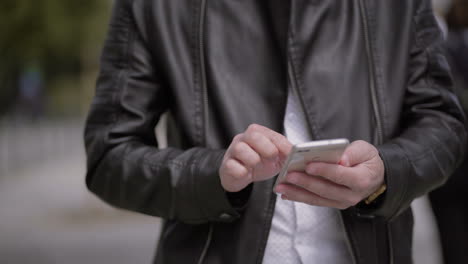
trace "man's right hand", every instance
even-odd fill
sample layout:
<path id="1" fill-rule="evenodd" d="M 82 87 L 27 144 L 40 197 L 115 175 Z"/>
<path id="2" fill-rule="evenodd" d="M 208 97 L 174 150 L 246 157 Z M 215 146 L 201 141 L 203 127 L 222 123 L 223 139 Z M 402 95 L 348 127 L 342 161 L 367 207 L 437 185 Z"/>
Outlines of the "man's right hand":
<path id="1" fill-rule="evenodd" d="M 251 124 L 245 132 L 235 136 L 224 156 L 219 172 L 221 183 L 224 189 L 229 192 L 239 192 L 253 182 L 266 180 L 272 178 L 280 172 L 283 163 L 292 148 L 292 144 L 288 141 L 286 137 L 270 129 L 260 125 Z"/>

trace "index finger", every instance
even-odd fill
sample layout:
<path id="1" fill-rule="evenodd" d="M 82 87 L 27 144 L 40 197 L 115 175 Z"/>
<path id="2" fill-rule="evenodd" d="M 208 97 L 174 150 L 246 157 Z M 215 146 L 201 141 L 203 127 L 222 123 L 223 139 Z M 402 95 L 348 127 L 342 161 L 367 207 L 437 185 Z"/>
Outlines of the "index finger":
<path id="1" fill-rule="evenodd" d="M 248 130 L 252 130 L 252 131 L 261 133 L 271 140 L 271 141 L 278 149 L 281 155 L 286 156 L 289 154 L 292 148 L 292 144 L 289 142 L 285 136 L 273 130 L 263 126 L 257 124 L 253 124 L 249 126 Z"/>

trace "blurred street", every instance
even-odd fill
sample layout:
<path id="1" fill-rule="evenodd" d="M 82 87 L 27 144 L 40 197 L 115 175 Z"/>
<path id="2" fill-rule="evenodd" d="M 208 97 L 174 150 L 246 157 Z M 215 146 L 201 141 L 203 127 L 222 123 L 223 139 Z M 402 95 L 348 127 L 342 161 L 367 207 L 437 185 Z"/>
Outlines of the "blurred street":
<path id="1" fill-rule="evenodd" d="M 82 121 L 49 121 L 29 122 L 25 120 L 18 120 L 0 128 L 0 144 L 3 150 L 0 156 L 0 204 L 0 264 L 10 264 L 91 263 L 151 263 L 159 233 L 160 219 L 126 212 L 109 207 L 94 196 L 86 189 L 84 181 L 85 169 L 85 161 L 82 140 Z M 441 264 L 434 220 L 428 202 L 424 198 L 416 201 L 413 205 L 416 220 L 414 253 L 416 264 Z"/>
<path id="2" fill-rule="evenodd" d="M 109 207 L 89 193 L 84 184 L 85 164 L 83 147 L 81 141 L 82 129 L 79 121 L 54 124 L 49 122 L 13 128 L 0 127 L 2 154 L 0 158 L 6 160 L 5 154 L 9 154 L 9 168 L 0 167 L 0 264 L 31 263 L 40 264 L 60 263 L 151 263 L 155 249 L 160 219 L 125 212 Z M 10 134 L 15 134 L 15 141 L 5 142 L 7 129 Z M 15 153 L 27 152 L 29 155 L 22 155 L 24 161 L 19 163 Z M 7 144 L 15 147 L 16 152 L 6 149 Z M 21 129 L 28 129 L 30 133 L 23 133 Z"/>
<path id="3" fill-rule="evenodd" d="M 85 183 L 85 157 L 83 139 L 84 116 L 88 111 L 95 93 L 96 82 L 101 65 L 101 52 L 107 32 L 120 25 L 109 22 L 114 1 L 96 1 L 92 0 L 68 1 L 41 0 L 37 1 L 18 0 L 3 4 L 0 10 L 0 50 L 2 54 L 0 65 L 0 264 L 79 264 L 83 263 L 98 264 L 151 263 L 160 233 L 161 219 L 116 209 L 103 202 L 87 190 Z M 445 47 L 454 76 L 454 90 L 458 90 L 460 100 L 468 115 L 468 59 L 468 0 L 432 0 L 436 17 L 449 45 Z M 414 264 L 443 264 L 437 227 L 430 203 L 426 197 L 421 197 L 412 203 L 415 220 L 413 251 Z M 453 204 L 440 199 L 441 203 L 433 203 L 439 216 L 445 246 L 445 253 L 455 257 L 466 252 L 466 248 L 453 246 L 467 236 L 461 235 L 453 239 L 452 233 L 463 234 L 467 217 L 465 204 Z M 165 123 L 167 117 L 162 115 L 160 125 L 155 129 L 160 148 L 167 146 Z M 463 195 L 463 190 L 449 186 L 446 191 L 456 197 Z M 122 45 L 105 45 L 120 56 Z M 376 52 L 389 45 L 376 38 Z M 452 205 L 456 213 L 452 214 L 443 211 L 447 204 Z M 324 63 L 337 57 L 318 56 Z M 114 94 L 109 93 L 109 98 L 101 98 L 114 102 Z M 430 19 L 426 10 L 421 21 Z M 177 24 L 179 17 L 174 17 L 172 24 Z M 339 69 L 326 70 L 330 73 L 339 72 Z M 447 260 L 451 263 L 468 263 L 463 260 L 459 262 Z M 177 98 L 168 97 L 168 101 L 177 101 Z M 120 77 L 115 80 L 117 85 L 122 81 Z M 429 39 L 426 31 L 420 31 Z M 389 35 L 399 32 L 384 32 Z M 113 41 L 112 33 L 107 38 Z M 420 23 L 429 26 L 433 23 Z M 437 57 L 438 62 L 444 59 Z"/>

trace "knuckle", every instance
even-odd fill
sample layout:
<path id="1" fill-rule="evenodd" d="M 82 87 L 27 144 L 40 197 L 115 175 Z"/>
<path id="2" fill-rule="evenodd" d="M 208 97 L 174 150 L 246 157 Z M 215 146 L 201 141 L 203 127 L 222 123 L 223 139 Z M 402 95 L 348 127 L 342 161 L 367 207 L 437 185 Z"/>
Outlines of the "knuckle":
<path id="1" fill-rule="evenodd" d="M 309 184 L 306 183 L 301 176 L 302 176 L 300 173 L 296 172 L 290 172 L 286 177 L 287 181 L 294 184 L 295 185 L 300 186 L 307 190 L 309 190 Z"/>
<path id="2" fill-rule="evenodd" d="M 236 167 L 235 169 L 229 172 L 229 175 L 237 179 L 241 179 L 247 177 L 248 173 L 249 173 L 247 169 L 244 167 Z"/>
<path id="3" fill-rule="evenodd" d="M 332 193 L 326 188 L 322 188 L 314 183 L 314 182 L 309 181 L 305 184 L 305 188 L 316 194 L 317 196 L 322 197 L 328 197 L 332 195 Z"/>
<path id="4" fill-rule="evenodd" d="M 232 175 L 237 178 L 243 178 L 247 177 L 248 173 L 249 173 L 247 169 L 243 167 L 239 168 L 238 170 L 234 171 Z"/>
<path id="5" fill-rule="evenodd" d="M 260 125 L 256 124 L 250 124 L 247 129 L 247 132 L 251 133 L 254 132 L 259 131 L 260 127 Z"/>
<path id="6" fill-rule="evenodd" d="M 363 150 L 369 155 L 373 156 L 376 154 L 378 154 L 378 150 L 375 147 L 375 146 L 367 142 L 362 140 L 358 140 L 356 145 L 356 149 Z"/>
<path id="7" fill-rule="evenodd" d="M 322 192 L 324 191 L 318 190 L 313 190 L 313 193 L 317 196 L 316 200 L 319 200 L 319 196 L 321 198 L 323 198 L 327 197 L 326 193 Z"/>
<path id="8" fill-rule="evenodd" d="M 317 175 L 320 173 L 317 173 L 318 169 L 318 165 L 314 164 L 315 165 L 307 164 L 305 169 L 305 173 L 307 173 L 309 175 Z"/>
<path id="9" fill-rule="evenodd" d="M 248 166 L 253 167 L 254 167 L 261 162 L 261 158 L 257 155 L 252 155 L 244 160 L 246 161 L 246 162 Z"/>
<path id="10" fill-rule="evenodd" d="M 233 159 L 229 159 L 225 162 L 224 167 L 226 171 L 232 171 L 237 167 L 237 163 Z"/>
<path id="11" fill-rule="evenodd" d="M 240 142 L 236 144 L 233 147 L 233 151 L 234 155 L 238 156 L 239 155 L 243 153 L 245 149 L 245 145 L 244 144 L 246 143 Z"/>
<path id="12" fill-rule="evenodd" d="M 258 164 L 262 162 L 261 157 L 257 154 L 255 154 L 254 156 L 253 154 L 252 161 L 254 164 Z"/>
<path id="13" fill-rule="evenodd" d="M 293 172 L 290 172 L 292 173 L 288 173 L 286 176 L 286 181 L 290 182 L 294 182 L 296 185 L 300 183 L 299 182 L 298 183 L 296 179 L 298 178 L 294 175 L 297 173 Z"/>
<path id="14" fill-rule="evenodd" d="M 320 202 L 322 201 L 317 197 L 319 196 L 312 195 L 314 196 L 310 195 L 312 196 L 307 197 L 306 202 L 307 203 L 311 205 L 321 205 Z"/>
<path id="15" fill-rule="evenodd" d="M 262 136 L 259 132 L 253 131 L 254 132 L 250 132 L 246 133 L 244 139 L 245 141 L 250 143 L 250 144 L 259 142 L 260 141 Z"/>
<path id="16" fill-rule="evenodd" d="M 319 188 L 315 189 L 317 190 L 313 190 L 314 194 L 315 194 L 320 197 L 326 197 L 329 195 L 325 192 L 327 191 L 324 191 Z M 310 189 L 310 186 L 309 187 Z"/>
<path id="17" fill-rule="evenodd" d="M 259 132 L 255 131 L 249 134 L 249 139 L 254 142 L 261 140 L 262 136 Z"/>
<path id="18" fill-rule="evenodd" d="M 279 155 L 279 151 L 276 147 L 272 146 L 269 150 L 267 150 L 265 154 L 267 158 L 273 158 L 278 156 Z"/>
<path id="19" fill-rule="evenodd" d="M 236 137 L 235 135 L 232 141 L 233 142 L 237 142 L 241 140 L 244 135 L 242 132 L 241 134 L 237 134 Z"/>
<path id="20" fill-rule="evenodd" d="M 363 145 L 363 144 L 367 144 L 368 143 L 363 140 L 358 140 L 357 139 L 356 144 Z"/>
<path id="21" fill-rule="evenodd" d="M 335 182 L 339 185 L 344 185 L 345 181 L 345 178 L 346 176 L 343 171 L 339 170 L 336 173 Z"/>
<path id="22" fill-rule="evenodd" d="M 363 140 L 357 140 L 355 143 L 355 148 L 358 149 L 362 149 L 360 148 L 367 149 L 368 149 L 370 145 L 369 143 Z"/>
<path id="23" fill-rule="evenodd" d="M 365 190 L 369 189 L 370 185 L 370 179 L 366 177 L 362 177 L 357 181 L 356 186 L 356 188 L 361 191 L 365 191 Z"/>

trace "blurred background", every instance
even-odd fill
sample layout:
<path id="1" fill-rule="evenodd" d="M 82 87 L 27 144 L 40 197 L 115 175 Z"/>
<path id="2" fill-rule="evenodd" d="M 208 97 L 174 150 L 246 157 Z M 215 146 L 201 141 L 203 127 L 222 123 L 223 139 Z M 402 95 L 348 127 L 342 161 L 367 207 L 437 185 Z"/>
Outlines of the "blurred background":
<path id="1" fill-rule="evenodd" d="M 106 30 L 112 4 L 112 0 L 89 0 L 73 1 L 51 0 L 0 0 L 0 263 L 151 263 L 157 241 L 160 219 L 126 212 L 109 207 L 89 193 L 84 185 L 85 159 L 82 138 L 84 120 L 92 97 L 99 64 L 99 57 Z M 437 224 L 428 199 L 424 197 L 414 203 L 416 221 L 414 249 L 416 264 L 443 263 Z M 441 20 L 441 26 L 449 31 L 443 19 L 450 7 L 450 1 L 436 0 L 434 4 Z"/>
<path id="2" fill-rule="evenodd" d="M 104 39 L 112 4 L 111 0 L 86 0 L 74 1 L 52 0 L 0 0 L 0 263 L 151 263 L 158 234 L 158 219 L 116 210 L 104 204 L 88 192 L 84 184 L 85 160 L 82 138 L 84 119 L 93 94 L 101 47 Z"/>

